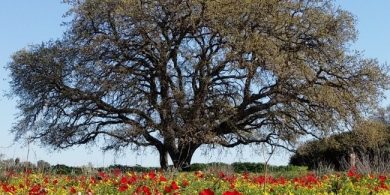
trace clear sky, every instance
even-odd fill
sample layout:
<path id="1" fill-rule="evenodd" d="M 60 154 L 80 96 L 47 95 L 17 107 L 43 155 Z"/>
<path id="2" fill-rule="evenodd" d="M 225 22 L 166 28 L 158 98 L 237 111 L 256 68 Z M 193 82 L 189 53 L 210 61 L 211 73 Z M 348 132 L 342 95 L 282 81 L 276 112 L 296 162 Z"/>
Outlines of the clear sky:
<path id="1" fill-rule="evenodd" d="M 6 158 L 14 158 L 19 157 L 22 161 L 27 159 L 27 146 L 17 143 L 13 144 L 13 136 L 9 131 L 13 123 L 15 123 L 17 111 L 15 99 L 10 99 L 4 96 L 9 90 L 9 72 L 4 68 L 10 60 L 10 56 L 16 51 L 28 46 L 28 45 L 35 44 L 61 37 L 65 28 L 60 24 L 65 20 L 62 16 L 68 9 L 67 4 L 62 4 L 60 0 L 1 0 L 0 9 L 0 122 L 0 154 L 4 154 Z M 382 63 L 390 62 L 390 1 L 386 0 L 367 1 L 365 0 L 338 0 L 337 3 L 340 7 L 353 13 L 358 18 L 357 27 L 359 34 L 358 41 L 351 46 L 355 49 L 364 51 L 365 57 L 376 58 Z M 41 159 L 47 161 L 52 164 L 85 165 L 90 162 L 97 166 L 107 165 L 117 163 L 132 165 L 139 164 L 145 166 L 158 166 L 158 154 L 151 151 L 139 152 L 128 151 L 123 155 L 118 156 L 111 153 L 103 154 L 95 147 L 88 148 L 82 147 L 71 149 L 61 152 L 51 152 L 34 144 L 30 146 L 29 160 L 33 162 Z M 245 147 L 242 151 L 233 150 L 227 151 L 216 150 L 205 155 L 203 154 L 202 150 L 197 151 L 192 162 L 209 162 L 220 161 L 230 163 L 236 161 L 244 161 L 261 162 L 265 160 L 261 152 L 253 152 Z M 281 152 L 270 160 L 272 164 L 288 164 L 289 153 Z M 388 105 L 390 100 L 384 100 L 381 105 Z M 386 93 L 390 99 L 390 93 Z"/>

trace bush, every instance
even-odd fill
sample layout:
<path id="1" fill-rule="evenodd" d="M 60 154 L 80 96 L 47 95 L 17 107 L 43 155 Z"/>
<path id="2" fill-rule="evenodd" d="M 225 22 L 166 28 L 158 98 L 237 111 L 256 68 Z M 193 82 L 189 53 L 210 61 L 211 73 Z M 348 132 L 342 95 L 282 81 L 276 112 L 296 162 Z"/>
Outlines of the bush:
<path id="1" fill-rule="evenodd" d="M 240 172 L 238 173 L 245 172 L 263 172 L 265 169 L 265 164 L 261 163 L 257 163 L 243 162 L 234 162 L 236 163 L 232 163 L 232 165 L 234 169 L 235 172 Z"/>
<path id="2" fill-rule="evenodd" d="M 82 169 L 78 167 L 72 167 L 61 164 L 56 164 L 58 165 L 55 165 L 51 167 L 51 171 L 55 174 L 80 174 L 82 173 Z"/>

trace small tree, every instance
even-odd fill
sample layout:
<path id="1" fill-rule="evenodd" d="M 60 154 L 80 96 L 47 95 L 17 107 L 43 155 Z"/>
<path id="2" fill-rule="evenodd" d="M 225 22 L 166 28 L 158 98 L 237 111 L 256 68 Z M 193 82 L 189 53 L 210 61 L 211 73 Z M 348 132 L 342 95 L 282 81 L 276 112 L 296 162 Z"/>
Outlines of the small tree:
<path id="1" fill-rule="evenodd" d="M 20 121 L 13 129 L 17 138 L 28 137 L 58 149 L 95 142 L 99 136 L 105 137 L 104 150 L 113 149 L 117 150 L 130 145 L 138 147 L 152 146 L 159 152 L 161 168 L 167 168 L 168 154 L 176 167 L 188 166 L 195 151 L 203 144 L 216 144 L 228 147 L 253 143 L 265 143 L 290 149 L 303 134 L 318 137 L 331 130 L 336 131 L 358 116 L 361 109 L 376 103 L 378 96 L 387 84 L 387 76 L 376 60 L 363 58 L 357 53 L 348 52 L 348 44 L 356 38 L 355 22 L 350 13 L 335 7 L 333 1 L 305 0 L 229 0 L 225 1 L 207 0 L 68 0 L 72 7 L 69 14 L 74 19 L 68 24 L 69 28 L 61 40 L 35 45 L 17 52 L 9 65 L 11 73 L 13 94 L 19 97 Z"/>

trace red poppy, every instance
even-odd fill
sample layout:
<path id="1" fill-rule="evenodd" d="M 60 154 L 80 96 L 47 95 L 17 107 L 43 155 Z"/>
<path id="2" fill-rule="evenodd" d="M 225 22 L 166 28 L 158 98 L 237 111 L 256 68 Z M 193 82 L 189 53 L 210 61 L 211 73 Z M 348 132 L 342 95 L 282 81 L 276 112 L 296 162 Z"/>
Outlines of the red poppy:
<path id="1" fill-rule="evenodd" d="M 162 174 L 159 179 L 160 182 L 166 182 L 167 180 Z"/>
<path id="2" fill-rule="evenodd" d="M 98 175 L 102 178 L 103 178 L 107 175 L 102 171 L 98 171 Z"/>
<path id="3" fill-rule="evenodd" d="M 242 176 L 243 176 L 244 180 L 250 179 L 249 178 L 249 174 L 250 176 L 249 172 L 244 172 Z"/>
<path id="4" fill-rule="evenodd" d="M 179 187 L 175 181 L 172 181 L 171 186 L 172 189 L 174 190 L 178 190 L 179 188 Z"/>
<path id="5" fill-rule="evenodd" d="M 120 173 L 121 175 L 121 170 L 118 168 L 116 168 L 112 170 L 112 173 L 116 176 L 114 177 L 119 177 Z"/>
<path id="6" fill-rule="evenodd" d="M 127 178 L 127 183 L 130 185 L 136 182 L 137 181 L 137 177 L 133 175 L 134 176 L 132 176 L 129 178 Z"/>
<path id="7" fill-rule="evenodd" d="M 40 194 L 38 195 L 46 194 L 45 188 L 44 190 L 40 184 L 35 184 L 37 185 L 32 186 L 30 190 L 29 189 L 29 194 L 31 195 Z"/>
<path id="8" fill-rule="evenodd" d="M 17 190 L 16 189 L 13 185 L 9 185 L 9 186 L 5 184 L 2 184 L 2 188 L 4 192 L 11 193 L 13 193 Z"/>
<path id="9" fill-rule="evenodd" d="M 97 182 L 96 178 L 92 176 L 90 178 L 90 183 L 92 184 L 96 184 Z"/>
<path id="10" fill-rule="evenodd" d="M 76 189 L 72 186 L 70 189 L 70 193 L 73 194 L 77 192 Z"/>
<path id="11" fill-rule="evenodd" d="M 385 183 L 383 182 L 380 183 L 380 188 L 385 189 L 383 190 L 388 190 L 389 189 Z"/>
<path id="12" fill-rule="evenodd" d="M 154 191 L 154 195 L 162 195 L 162 193 L 160 193 L 158 189 L 155 189 Z"/>
<path id="13" fill-rule="evenodd" d="M 153 180 L 155 179 L 156 175 L 155 171 L 150 171 L 148 174 L 150 179 Z"/>
<path id="14" fill-rule="evenodd" d="M 208 189 L 205 189 L 198 194 L 200 195 L 214 195 L 214 193 L 211 189 L 207 188 Z"/>
<path id="15" fill-rule="evenodd" d="M 136 192 L 135 194 L 139 194 L 150 195 L 152 194 L 149 188 L 149 187 L 142 185 L 144 186 L 141 186 L 137 187 Z"/>
<path id="16" fill-rule="evenodd" d="M 387 179 L 387 176 L 383 175 L 379 175 L 378 177 L 379 181 L 384 183 Z"/>
<path id="17" fill-rule="evenodd" d="M 127 184 L 123 184 L 123 183 L 119 185 L 118 190 L 118 191 L 123 192 L 127 190 L 128 189 L 128 185 Z"/>
<path id="18" fill-rule="evenodd" d="M 226 191 L 221 195 L 243 195 L 241 193 L 236 190 L 232 191 Z"/>
<path id="19" fill-rule="evenodd" d="M 356 167 L 352 166 L 354 167 L 351 167 L 348 171 L 347 175 L 349 176 L 347 177 L 358 177 L 358 175 Z"/>
<path id="20" fill-rule="evenodd" d="M 189 185 L 189 182 L 188 181 L 184 179 L 181 184 L 184 188 L 185 187 Z"/>
<path id="21" fill-rule="evenodd" d="M 120 180 L 120 183 L 123 184 L 127 184 L 127 182 L 128 182 L 126 177 L 124 176 L 122 176 Z"/>
<path id="22" fill-rule="evenodd" d="M 201 171 L 195 171 L 195 175 L 199 178 L 203 178 L 204 176 L 203 172 Z"/>
<path id="23" fill-rule="evenodd" d="M 172 191 L 171 187 L 169 186 L 165 186 L 164 188 L 164 192 L 167 193 L 171 193 Z"/>
<path id="24" fill-rule="evenodd" d="M 275 181 L 276 183 L 284 185 L 288 182 L 287 181 L 284 177 L 280 177 L 276 180 Z"/>
<path id="25" fill-rule="evenodd" d="M 27 169 L 23 172 L 26 172 L 24 173 L 28 175 L 32 173 L 32 169 L 28 168 L 30 169 Z"/>

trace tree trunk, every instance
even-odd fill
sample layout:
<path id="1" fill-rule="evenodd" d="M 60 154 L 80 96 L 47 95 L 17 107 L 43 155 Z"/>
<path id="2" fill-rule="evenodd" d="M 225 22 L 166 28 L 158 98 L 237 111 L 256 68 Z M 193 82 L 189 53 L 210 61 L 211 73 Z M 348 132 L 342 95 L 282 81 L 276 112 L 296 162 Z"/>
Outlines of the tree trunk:
<path id="1" fill-rule="evenodd" d="M 187 145 L 180 147 L 179 146 L 179 150 L 175 152 L 169 152 L 175 168 L 180 169 L 178 170 L 188 171 L 190 170 L 191 160 L 193 155 L 196 150 L 200 145 L 190 144 L 191 145 Z"/>
<path id="2" fill-rule="evenodd" d="M 160 162 L 160 168 L 163 170 L 167 170 L 168 168 L 168 151 L 163 147 L 158 147 L 157 150 L 158 150 L 160 159 L 159 158 Z"/>

